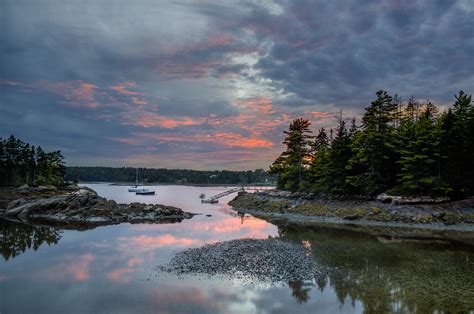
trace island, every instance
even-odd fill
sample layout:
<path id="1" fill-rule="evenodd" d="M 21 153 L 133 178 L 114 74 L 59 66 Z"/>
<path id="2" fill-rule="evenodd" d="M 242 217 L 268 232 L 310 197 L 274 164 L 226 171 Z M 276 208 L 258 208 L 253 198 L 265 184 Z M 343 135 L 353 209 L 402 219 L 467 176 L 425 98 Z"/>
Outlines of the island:
<path id="1" fill-rule="evenodd" d="M 58 188 L 54 186 L 43 186 L 31 187 L 26 184 L 18 188 L 0 188 L 0 217 L 24 223 L 37 224 L 58 227 L 65 229 L 74 229 L 79 230 L 92 229 L 99 226 L 117 224 L 126 222 L 131 223 L 173 223 L 180 222 L 184 219 L 192 218 L 194 214 L 186 212 L 177 207 L 154 204 L 147 204 L 135 202 L 128 204 L 118 204 L 114 201 L 98 196 L 95 191 L 84 186 L 72 185 Z"/>

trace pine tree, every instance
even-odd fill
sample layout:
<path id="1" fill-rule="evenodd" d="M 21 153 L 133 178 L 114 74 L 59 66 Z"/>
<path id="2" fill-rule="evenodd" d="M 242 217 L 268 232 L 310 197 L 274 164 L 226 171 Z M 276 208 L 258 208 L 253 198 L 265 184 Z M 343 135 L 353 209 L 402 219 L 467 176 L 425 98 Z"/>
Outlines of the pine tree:
<path id="1" fill-rule="evenodd" d="M 347 182 L 356 190 L 363 194 L 369 195 L 373 195 L 385 190 L 396 182 L 397 164 L 396 166 L 397 154 L 394 144 L 394 122 L 396 118 L 397 108 L 397 104 L 392 103 L 392 98 L 386 91 L 378 91 L 376 100 L 371 103 L 362 119 L 362 130 L 354 135 L 352 143 L 352 156 L 348 163 L 348 168 L 353 174 L 347 178 Z"/>
<path id="2" fill-rule="evenodd" d="M 270 172 L 278 175 L 278 187 L 293 191 L 298 191 L 307 179 L 308 168 L 311 161 L 310 141 L 311 137 L 310 122 L 302 118 L 294 120 L 290 125 L 289 130 L 284 132 L 287 136 L 283 143 L 287 148 L 270 167 Z"/>
<path id="3" fill-rule="evenodd" d="M 349 188 L 346 179 L 348 172 L 347 168 L 348 162 L 351 157 L 351 137 L 346 128 L 344 119 L 340 119 L 334 140 L 332 141 L 328 155 L 328 159 L 324 173 L 324 189 L 332 194 L 338 194 L 336 195 L 346 194 L 349 192 Z"/>
<path id="4" fill-rule="evenodd" d="M 449 187 L 442 183 L 440 173 L 440 163 L 442 158 L 440 150 L 441 136 L 441 130 L 437 122 L 437 108 L 430 102 L 424 105 L 424 110 L 416 121 L 409 119 L 402 124 L 399 131 L 401 154 L 400 158 L 397 162 L 400 166 L 400 170 L 398 174 L 397 173 L 399 185 L 395 190 L 397 193 L 410 194 L 436 195 L 445 194 L 451 191 Z"/>
<path id="5" fill-rule="evenodd" d="M 441 150 L 443 155 L 447 156 L 443 161 L 441 169 L 443 180 L 453 188 L 455 197 L 461 197 L 474 191 L 474 184 L 472 178 L 474 174 L 474 150 L 473 146 L 474 142 L 473 137 L 474 136 L 472 112 L 473 112 L 472 97 L 461 91 L 455 97 L 456 100 L 451 111 L 451 109 L 441 117 L 441 128 L 443 132 L 441 143 Z"/>
<path id="6" fill-rule="evenodd" d="M 325 181 L 327 170 L 327 166 L 329 162 L 329 150 L 330 140 L 324 128 L 321 128 L 313 144 L 313 159 L 311 163 L 309 176 L 310 178 L 310 183 L 308 189 L 313 192 L 328 192 L 325 188 L 326 184 Z"/>

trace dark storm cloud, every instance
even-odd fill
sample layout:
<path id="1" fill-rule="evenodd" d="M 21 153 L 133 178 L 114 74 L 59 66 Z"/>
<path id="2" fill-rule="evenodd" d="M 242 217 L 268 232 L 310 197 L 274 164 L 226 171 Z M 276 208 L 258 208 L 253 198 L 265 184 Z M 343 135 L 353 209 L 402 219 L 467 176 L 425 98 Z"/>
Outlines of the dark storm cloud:
<path id="1" fill-rule="evenodd" d="M 220 1 L 47 1 L 7 0 L 0 3 L 0 136 L 15 134 L 29 141 L 64 151 L 70 163 L 119 165 L 130 162 L 158 166 L 154 160 L 173 160 L 177 167 L 199 167 L 199 157 L 203 167 L 265 167 L 280 150 L 281 131 L 295 116 L 312 114 L 316 127 L 333 125 L 334 114 L 340 107 L 355 114 L 361 113 L 380 88 L 405 97 L 429 98 L 440 103 L 451 102 L 453 94 L 460 89 L 473 93 L 474 7 L 470 1 L 308 1 L 272 0 Z"/>
<path id="2" fill-rule="evenodd" d="M 464 6 L 461 2 L 441 1 L 397 1 L 369 2 L 363 4 L 359 1 L 330 2 L 312 1 L 284 1 L 285 15 L 275 16 L 263 10 L 249 20 L 257 35 L 272 42 L 268 55 L 261 58 L 256 67 L 262 71 L 262 75 L 270 78 L 287 91 L 306 99 L 313 99 L 320 103 L 348 104 L 359 105 L 366 103 L 377 89 L 386 89 L 406 96 L 433 97 L 440 101 L 450 100 L 456 89 L 472 89 L 474 63 L 471 59 L 474 46 L 474 20 L 473 8 Z"/>

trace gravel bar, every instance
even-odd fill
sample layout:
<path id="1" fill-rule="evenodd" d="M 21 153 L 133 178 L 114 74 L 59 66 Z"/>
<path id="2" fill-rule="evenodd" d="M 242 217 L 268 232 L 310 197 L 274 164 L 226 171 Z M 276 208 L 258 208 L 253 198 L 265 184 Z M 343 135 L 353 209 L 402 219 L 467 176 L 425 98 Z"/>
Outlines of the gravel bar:
<path id="1" fill-rule="evenodd" d="M 230 279 L 235 278 L 253 281 L 275 283 L 302 280 L 312 280 L 321 274 L 308 249 L 299 244 L 271 238 L 262 240 L 252 239 L 242 239 L 216 243 L 197 248 L 190 248 L 175 254 L 167 264 L 158 266 L 158 271 L 175 274 L 179 276 L 188 275 L 222 276 Z"/>

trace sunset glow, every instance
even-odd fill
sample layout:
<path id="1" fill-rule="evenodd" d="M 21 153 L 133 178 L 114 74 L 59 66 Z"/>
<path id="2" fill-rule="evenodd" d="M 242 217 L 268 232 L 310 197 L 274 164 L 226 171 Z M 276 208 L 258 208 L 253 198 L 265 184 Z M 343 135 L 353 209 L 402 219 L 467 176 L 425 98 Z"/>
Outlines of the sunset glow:
<path id="1" fill-rule="evenodd" d="M 100 1 L 85 5 L 49 2 L 22 6 L 8 0 L 2 10 L 7 18 L 0 34 L 2 42 L 0 84 L 0 137 L 6 137 L 13 133 L 28 142 L 37 143 L 46 148 L 61 149 L 69 165 L 136 166 L 204 169 L 267 169 L 275 155 L 282 150 L 283 132 L 294 118 L 304 117 L 312 121 L 312 130 L 335 128 L 338 117 L 359 119 L 377 90 L 383 88 L 402 97 L 428 98 L 445 107 L 459 89 L 471 90 L 472 57 L 470 48 L 472 9 L 465 1 L 445 2 L 430 6 L 414 1 L 383 2 L 364 7 L 364 14 L 360 14 L 361 7 L 355 2 L 340 5 L 307 1 L 250 1 L 238 4 L 231 1 L 219 3 L 185 1 L 181 5 L 171 2 L 150 3 L 138 0 L 126 5 L 110 5 Z M 223 159 L 201 160 L 205 156 L 219 156 Z M 160 158 L 150 159 L 150 152 L 159 153 Z M 423 62 L 418 62 L 415 53 L 421 53 Z M 447 47 L 456 47 L 456 54 L 450 53 Z M 436 73 L 450 73 L 445 76 Z"/>

